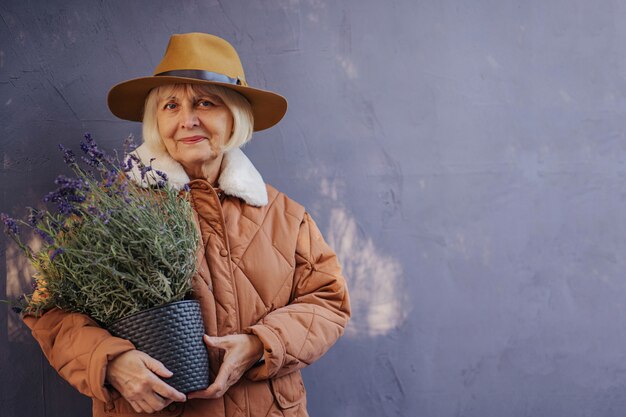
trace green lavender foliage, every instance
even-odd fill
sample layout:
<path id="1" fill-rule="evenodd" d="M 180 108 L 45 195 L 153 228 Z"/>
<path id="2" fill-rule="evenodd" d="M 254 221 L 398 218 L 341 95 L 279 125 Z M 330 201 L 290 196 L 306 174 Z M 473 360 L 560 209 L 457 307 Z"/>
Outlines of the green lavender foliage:
<path id="1" fill-rule="evenodd" d="M 68 164 L 76 176 L 72 179 L 63 178 L 62 185 L 70 184 L 71 191 L 50 193 L 46 201 L 55 201 L 60 207 L 56 210 L 31 211 L 30 222 L 3 218 L 8 234 L 18 243 L 37 271 L 35 293 L 24 297 L 22 305 L 25 313 L 38 315 L 52 307 L 86 314 L 106 326 L 118 319 L 149 308 L 184 299 L 191 290 L 191 282 L 196 269 L 196 257 L 199 241 L 192 208 L 186 191 L 179 192 L 167 186 L 167 175 L 140 164 L 142 175 L 152 177 L 151 183 L 160 185 L 149 188 L 139 186 L 125 175 L 133 163 L 142 164 L 136 159 L 132 160 L 127 157 L 121 162 L 107 157 L 97 149 L 89 136 L 92 151 L 87 162 L 92 169 L 81 168 L 72 157 Z M 31 226 L 45 240 L 42 249 L 36 253 L 21 241 L 16 224 Z M 55 200 L 51 195 L 63 197 Z M 94 148 L 99 151 L 94 158 Z"/>
<path id="2" fill-rule="evenodd" d="M 47 289 L 58 307 L 87 314 L 96 320 L 106 325 L 117 319 L 139 311 L 170 302 L 182 300 L 191 289 L 191 279 L 195 271 L 195 259 L 197 247 L 196 229 L 192 221 L 193 215 L 189 203 L 170 190 L 162 190 L 160 195 L 156 196 L 151 192 L 132 185 L 128 193 L 130 204 L 119 198 L 112 198 L 105 190 L 96 188 L 92 192 L 93 202 L 103 210 L 110 211 L 109 217 L 102 218 L 97 216 L 76 223 L 70 232 L 59 239 L 64 252 L 56 257 L 53 263 L 56 277 L 47 281 Z"/>

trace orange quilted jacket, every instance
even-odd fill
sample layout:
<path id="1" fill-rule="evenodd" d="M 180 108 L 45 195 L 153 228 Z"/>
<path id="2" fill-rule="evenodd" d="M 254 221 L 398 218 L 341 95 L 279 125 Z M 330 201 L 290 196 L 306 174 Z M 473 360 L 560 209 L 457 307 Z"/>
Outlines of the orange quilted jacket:
<path id="1" fill-rule="evenodd" d="M 200 301 L 207 335 L 221 336 L 236 333 L 255 333 L 264 345 L 264 364 L 253 368 L 219 400 L 190 400 L 185 403 L 175 403 L 155 415 L 174 416 L 223 417 L 307 416 L 305 391 L 299 369 L 315 361 L 329 349 L 342 334 L 350 315 L 349 301 L 345 281 L 335 254 L 325 242 L 315 223 L 303 207 L 263 182 L 243 153 L 237 149 L 227 154 L 219 181 L 223 193 L 202 179 L 190 182 L 192 200 L 203 242 L 198 258 L 198 271 L 193 282 L 193 296 Z M 105 384 L 106 364 L 118 355 L 134 348 L 130 342 L 112 336 L 86 316 L 54 309 L 37 318 L 31 316 L 23 318 L 53 367 L 72 385 L 82 393 L 93 398 L 93 416 L 138 416 L 127 402 Z M 215 375 L 220 366 L 219 355 L 212 352 L 210 362 L 211 374 Z M 153 163 L 156 169 L 168 169 Z"/>

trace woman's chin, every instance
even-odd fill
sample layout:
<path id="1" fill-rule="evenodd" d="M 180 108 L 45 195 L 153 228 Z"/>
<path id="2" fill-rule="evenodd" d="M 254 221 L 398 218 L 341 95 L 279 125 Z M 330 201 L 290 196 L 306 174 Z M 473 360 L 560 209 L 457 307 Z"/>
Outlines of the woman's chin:
<path id="1" fill-rule="evenodd" d="M 199 157 L 198 155 L 194 155 L 188 158 L 181 158 L 177 160 L 187 171 L 191 170 L 195 171 L 197 170 L 201 170 L 212 163 L 217 161 L 219 159 L 219 155 L 213 153 Z"/>

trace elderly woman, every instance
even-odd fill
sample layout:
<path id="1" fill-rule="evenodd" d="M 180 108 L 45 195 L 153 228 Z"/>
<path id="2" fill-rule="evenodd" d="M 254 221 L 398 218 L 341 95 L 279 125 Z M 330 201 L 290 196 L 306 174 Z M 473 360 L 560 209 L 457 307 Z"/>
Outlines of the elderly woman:
<path id="1" fill-rule="evenodd" d="M 130 80 L 113 87 L 109 94 L 109 108 L 120 118 L 143 122 L 143 144 L 134 152 L 147 164 L 167 173 L 172 186 L 189 189 L 202 240 L 198 258 L 198 272 L 193 281 L 193 295 L 201 304 L 213 382 L 206 390 L 184 394 L 167 385 L 167 378 L 172 375 L 161 363 L 135 348 L 130 342 L 114 337 L 85 315 L 52 310 L 39 318 L 25 317 L 26 321 L 53 367 L 80 392 L 93 398 L 93 416 L 133 415 L 158 412 L 170 416 L 306 416 L 306 400 L 300 369 L 322 356 L 342 334 L 350 314 L 346 285 L 337 258 L 304 208 L 263 181 L 261 176 L 239 148 L 252 137 L 252 132 L 268 128 L 281 121 L 287 106 L 285 99 L 276 94 L 248 86 L 238 55 L 231 45 L 222 39 L 208 34 L 191 33 L 172 36 L 163 59 L 153 76 Z M 135 173 L 132 177 L 141 182 L 141 177 Z"/>

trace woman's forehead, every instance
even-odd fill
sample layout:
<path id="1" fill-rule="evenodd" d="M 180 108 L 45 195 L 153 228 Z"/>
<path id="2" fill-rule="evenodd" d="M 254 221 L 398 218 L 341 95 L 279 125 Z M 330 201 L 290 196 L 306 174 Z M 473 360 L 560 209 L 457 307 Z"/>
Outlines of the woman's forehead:
<path id="1" fill-rule="evenodd" d="M 175 84 L 173 85 L 168 85 L 159 87 L 158 95 L 160 100 L 171 99 L 193 99 L 202 96 L 210 96 L 215 98 L 219 98 L 218 96 L 210 92 L 206 87 L 192 84 Z"/>

